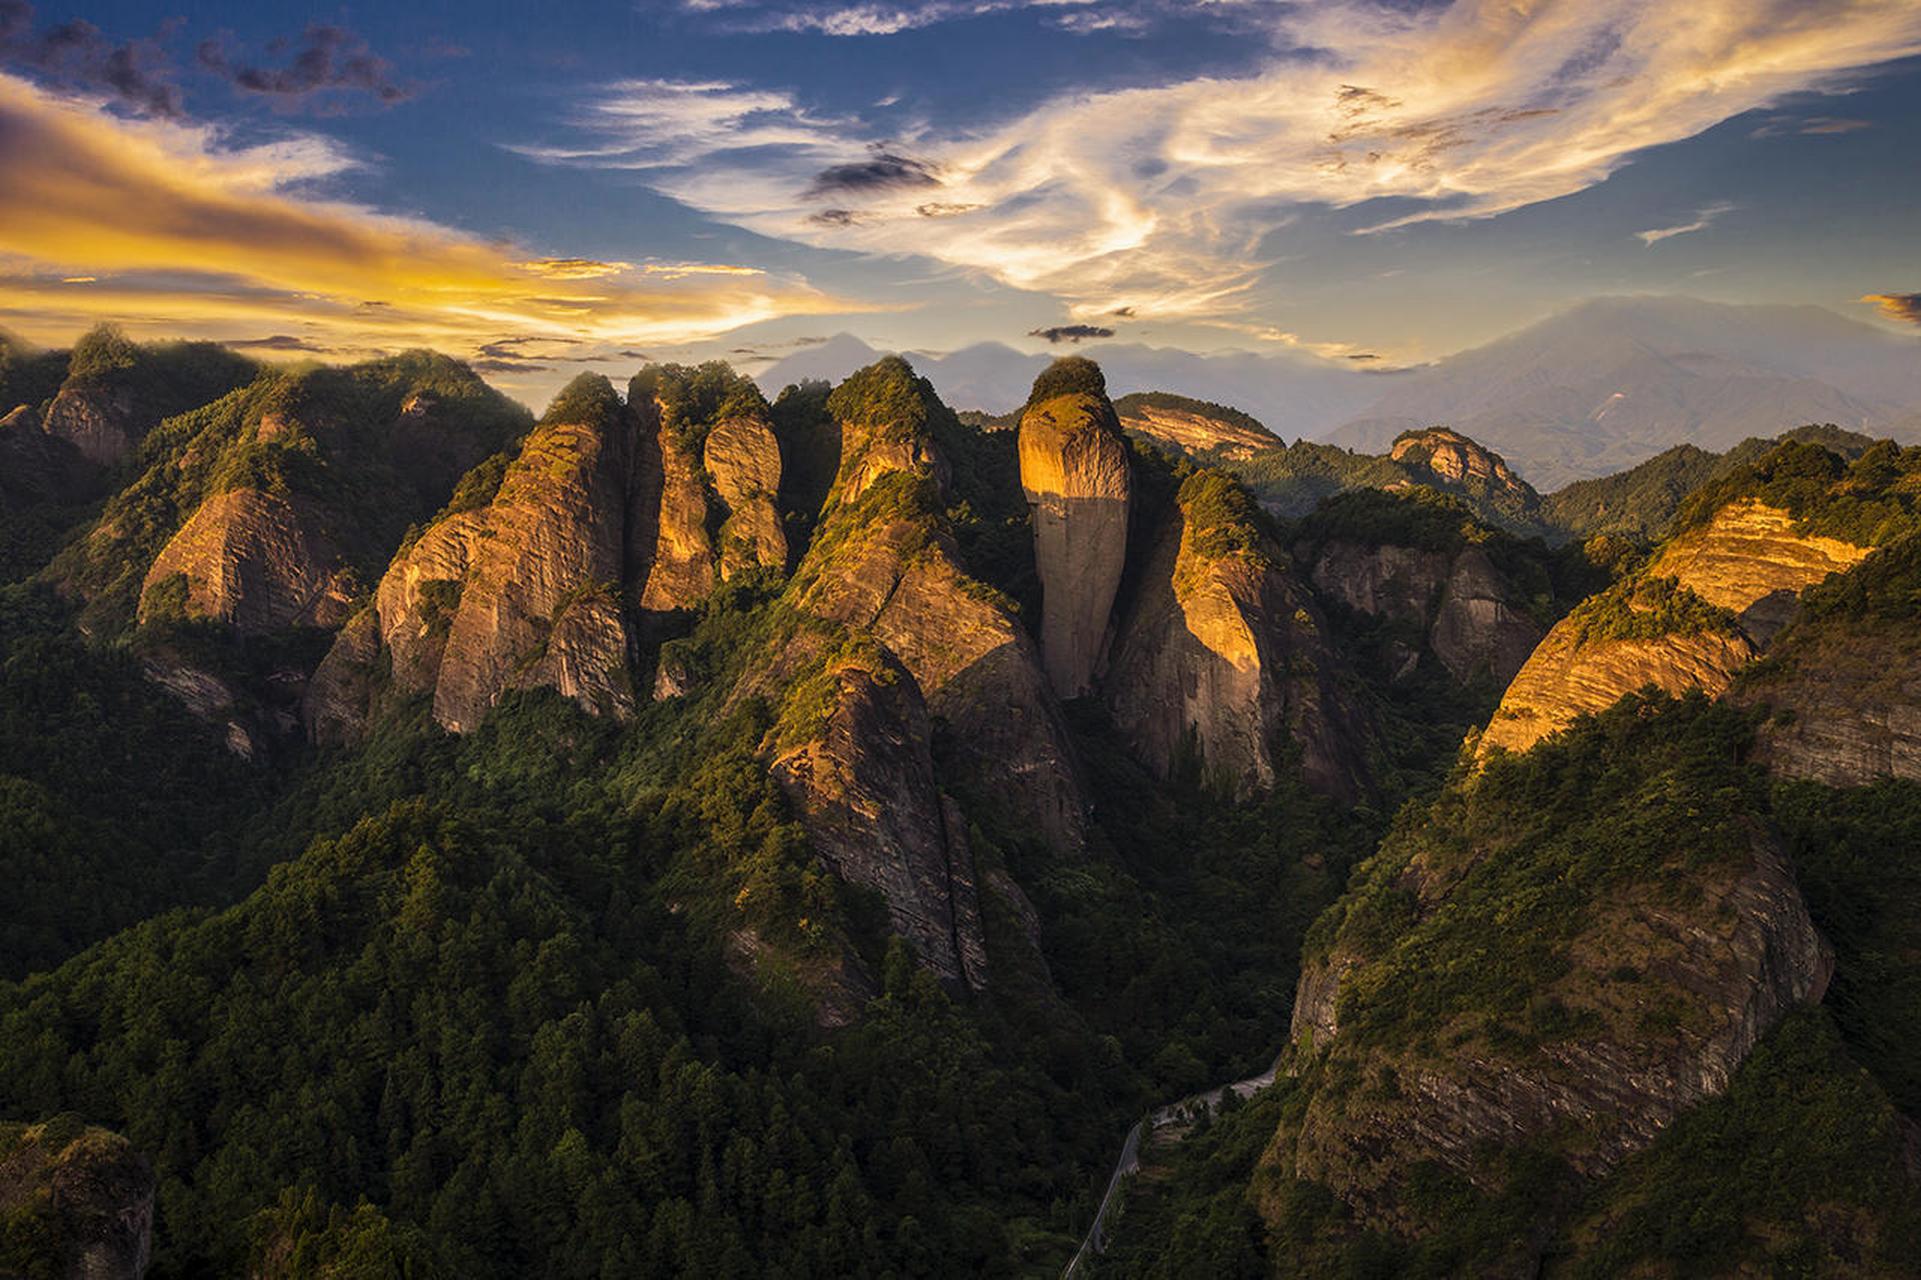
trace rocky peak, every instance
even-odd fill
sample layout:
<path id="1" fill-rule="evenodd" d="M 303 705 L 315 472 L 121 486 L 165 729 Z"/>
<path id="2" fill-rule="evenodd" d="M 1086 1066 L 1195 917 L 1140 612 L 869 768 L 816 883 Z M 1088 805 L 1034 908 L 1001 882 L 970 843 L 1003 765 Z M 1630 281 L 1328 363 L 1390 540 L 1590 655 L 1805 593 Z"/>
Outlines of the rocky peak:
<path id="1" fill-rule="evenodd" d="M 935 777 L 928 712 L 911 673 L 879 645 L 854 642 L 829 657 L 821 671 L 791 689 L 771 742 L 773 775 L 795 803 L 815 847 L 840 879 L 880 892 L 886 903 L 893 929 L 912 944 L 920 961 L 953 986 L 980 989 L 987 984 L 987 960 L 973 860 L 958 805 L 940 792 Z"/>
<path id="2" fill-rule="evenodd" d="M 630 506 L 644 457 L 637 422 L 603 377 L 584 375 L 563 390 L 498 481 L 497 491 L 472 494 L 470 507 L 448 511 L 397 556 L 382 579 L 369 613 L 349 624 L 317 672 L 308 696 L 309 732 L 322 739 L 358 734 L 380 692 L 374 675 L 380 651 L 391 654 L 391 685 L 401 696 L 430 691 L 436 720 L 456 732 L 475 729 L 491 706 L 510 688 L 549 687 L 598 713 L 622 716 L 635 708 L 626 596 Z"/>
<path id="3" fill-rule="evenodd" d="M 1097 366 L 1072 357 L 1057 362 L 1037 380 L 1018 432 L 1021 481 L 1031 509 L 1038 571 L 1043 591 L 1041 648 L 1049 676 L 1061 698 L 1088 694 L 1106 656 L 1113 603 L 1125 565 L 1132 489 L 1127 447 Z"/>
<path id="4" fill-rule="evenodd" d="M 1795 615 L 1802 590 L 1862 562 L 1876 543 L 1913 524 L 1904 472 L 1892 462 L 1865 455 L 1850 468 L 1836 454 L 1791 440 L 1749 468 L 1717 480 L 1690 498 L 1678 520 L 1679 528 L 1638 575 L 1576 609 L 1551 632 L 1513 681 L 1482 740 L 1482 754 L 1498 746 L 1519 752 L 1584 712 L 1597 710 L 1647 683 L 1675 693 L 1692 686 L 1719 696 Z"/>
<path id="5" fill-rule="evenodd" d="M 1103 687 L 1117 728 L 1149 766 L 1166 777 L 1195 752 L 1204 775 L 1229 792 L 1243 795 L 1272 786 L 1283 753 L 1298 751 L 1305 776 L 1318 789 L 1349 798 L 1359 793 L 1364 781 L 1362 717 L 1340 691 L 1326 624 L 1244 491 L 1224 473 L 1200 470 L 1186 479 L 1146 562 L 1119 630 L 1116 655 Z"/>
<path id="6" fill-rule="evenodd" d="M 65 1114 L 37 1124 L 0 1124 L 0 1220 L 8 1224 L 6 1260 L 23 1266 L 23 1274 L 80 1277 L 89 1280 L 140 1280 L 149 1263 L 157 1181 L 149 1162 L 120 1135 L 87 1124 L 76 1115 Z"/>
<path id="7" fill-rule="evenodd" d="M 1424 467 L 1443 479 L 1458 484 L 1474 480 L 1514 488 L 1522 483 L 1500 456 L 1460 433 L 1442 426 L 1404 433 L 1394 441 L 1390 449 L 1390 459 L 1403 465 Z"/>
<path id="8" fill-rule="evenodd" d="M 806 613 L 869 633 L 902 662 L 918 684 L 930 712 L 949 725 L 956 784 L 1065 851 L 1079 850 L 1084 840 L 1083 803 L 1065 728 L 1041 667 L 1041 657 L 1006 597 L 967 573 L 943 511 L 947 466 L 932 438 L 931 421 L 950 412 L 906 363 L 892 356 L 851 376 L 828 401 L 845 443 L 839 477 L 817 536 L 796 572 L 790 595 Z"/>

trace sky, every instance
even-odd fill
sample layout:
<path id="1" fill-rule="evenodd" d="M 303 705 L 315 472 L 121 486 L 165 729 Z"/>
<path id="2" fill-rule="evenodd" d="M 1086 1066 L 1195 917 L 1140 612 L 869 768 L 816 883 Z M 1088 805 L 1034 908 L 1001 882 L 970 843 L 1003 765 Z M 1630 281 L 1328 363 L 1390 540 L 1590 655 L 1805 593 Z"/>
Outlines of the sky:
<path id="1" fill-rule="evenodd" d="M 318 5 L 259 0 L 0 1 L 0 327 L 49 345 L 110 319 L 138 337 L 210 337 L 277 358 L 349 359 L 424 344 L 470 360 L 499 385 L 535 403 L 583 368 L 623 373 L 645 359 L 730 358 L 750 372 L 840 331 L 882 348 L 948 351 L 979 342 L 1096 353 L 1102 341 L 1293 354 L 1349 368 L 1417 364 L 1501 335 L 1591 295 L 1671 292 L 1731 302 L 1810 302 L 1896 330 L 1921 326 L 1921 0 L 1316 0 L 648 0 Z"/>

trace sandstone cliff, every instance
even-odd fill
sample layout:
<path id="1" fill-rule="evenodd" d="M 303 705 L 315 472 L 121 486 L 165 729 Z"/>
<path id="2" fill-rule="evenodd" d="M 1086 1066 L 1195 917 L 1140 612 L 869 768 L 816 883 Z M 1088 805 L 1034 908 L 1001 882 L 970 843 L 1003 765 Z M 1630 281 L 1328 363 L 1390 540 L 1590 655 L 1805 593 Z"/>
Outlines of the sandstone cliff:
<path id="1" fill-rule="evenodd" d="M 1916 600 L 1921 598 L 1921 537 L 1910 535 L 1876 552 L 1853 570 L 1805 593 L 1802 613 L 1779 634 L 1767 661 L 1742 674 L 1729 698 L 1736 703 L 1768 712 L 1756 732 L 1756 756 L 1777 773 L 1840 786 L 1860 785 L 1886 776 L 1921 781 L 1921 631 L 1916 628 Z"/>
<path id="2" fill-rule="evenodd" d="M 696 367 L 673 365 L 648 366 L 631 380 L 627 398 L 641 428 L 629 556 L 635 575 L 631 590 L 638 608 L 652 615 L 685 611 L 706 597 L 716 582 L 754 567 L 784 572 L 790 556 L 781 514 L 782 456 L 766 402 L 754 384 L 718 361 Z"/>
<path id="3" fill-rule="evenodd" d="M 1482 754 L 1497 746 L 1520 752 L 1585 712 L 1593 711 L 1648 683 L 1673 692 L 1695 685 L 1714 695 L 1727 690 L 1737 671 L 1762 652 L 1795 611 L 1799 591 L 1867 557 L 1871 548 L 1804 529 L 1789 511 L 1745 497 L 1724 505 L 1705 523 L 1671 538 L 1636 580 L 1579 609 L 1558 624 L 1512 682 L 1481 743 Z M 1695 620 L 1676 625 L 1661 625 L 1655 616 L 1675 603 L 1664 598 L 1660 611 L 1646 605 L 1646 594 L 1663 583 L 1694 604 L 1683 609 Z M 1596 626 L 1597 615 L 1626 608 L 1640 614 L 1648 623 Z M 1723 620 L 1694 619 L 1699 605 L 1726 612 Z"/>
<path id="4" fill-rule="evenodd" d="M 795 576 L 790 598 L 806 613 L 869 633 L 895 655 L 913 676 L 931 713 L 949 727 L 947 757 L 957 786 L 1064 850 L 1079 850 L 1084 840 L 1084 807 L 1065 730 L 1034 645 L 1003 596 L 967 573 L 944 520 L 942 486 L 948 471 L 929 433 L 927 418 L 946 409 L 903 361 L 889 360 L 853 375 L 830 403 L 842 424 L 843 460 L 825 521 Z"/>
<path id="5" fill-rule="evenodd" d="M 793 688 L 774 742 L 773 775 L 797 806 L 815 848 L 840 879 L 880 892 L 887 905 L 892 929 L 913 944 L 918 959 L 949 984 L 975 989 L 986 986 L 988 973 L 975 871 L 959 806 L 940 793 L 935 777 L 928 713 L 912 676 L 889 654 L 875 646 L 853 644 L 832 656 L 823 671 Z"/>
<path id="6" fill-rule="evenodd" d="M 140 1280 L 150 1260 L 156 1181 L 150 1164 L 119 1135 L 87 1124 L 75 1115 L 64 1115 L 33 1125 L 0 1124 L 0 1218 L 9 1225 L 8 1261 L 21 1266 L 24 1274 L 74 1277 L 78 1280 Z"/>
<path id="7" fill-rule="evenodd" d="M 1232 479 L 1208 470 L 1188 478 L 1145 566 L 1119 634 L 1113 665 L 1102 685 L 1117 729 L 1150 767 L 1165 777 L 1195 755 L 1204 775 L 1231 794 L 1245 795 L 1271 786 L 1282 761 L 1295 752 L 1310 786 L 1350 799 L 1364 786 L 1362 719 L 1333 678 L 1338 664 L 1316 605 L 1291 573 L 1284 555 L 1261 529 L 1251 501 Z"/>
<path id="8" fill-rule="evenodd" d="M 778 505 L 782 476 L 781 451 L 770 421 L 763 415 L 731 417 L 716 425 L 707 437 L 704 454 L 706 471 L 712 478 L 724 517 L 719 529 L 720 567 L 723 578 L 753 567 L 785 572 L 789 551 Z"/>
<path id="9" fill-rule="evenodd" d="M 1720 509 L 1706 526 L 1682 532 L 1665 544 L 1647 572 L 1654 576 L 1672 576 L 1709 603 L 1735 612 L 1743 631 L 1760 647 L 1765 647 L 1793 614 L 1800 590 L 1834 573 L 1844 571 L 1864 559 L 1873 547 L 1798 529 L 1791 512 L 1746 498 Z"/>
<path id="10" fill-rule="evenodd" d="M 221 620 L 242 634 L 262 634 L 294 626 L 335 628 L 348 616 L 355 591 L 352 574 L 332 535 L 333 516 L 316 501 L 269 490 L 242 488 L 219 493 L 202 504 L 156 556 L 143 581 L 138 616 L 145 623 L 164 609 L 176 609 L 187 615 Z"/>
<path id="11" fill-rule="evenodd" d="M 550 687 L 595 712 L 619 716 L 633 711 L 632 643 L 623 604 L 638 432 L 631 416 L 603 379 L 581 379 L 564 391 L 482 506 L 447 514 L 399 554 L 382 578 L 371 608 L 350 622 L 316 672 L 306 701 L 309 732 L 322 741 L 354 737 L 363 727 L 381 690 L 375 674 L 380 652 L 390 654 L 389 688 L 401 697 L 430 692 L 436 721 L 457 732 L 475 729 L 493 704 L 509 689 Z"/>
<path id="12" fill-rule="evenodd" d="M 1123 430 L 1185 454 L 1238 463 L 1283 445 L 1281 440 L 1251 417 L 1230 408 L 1166 394 L 1134 394 L 1114 403 Z"/>
<path id="13" fill-rule="evenodd" d="M 1832 972 L 1832 954 L 1811 923 L 1789 865 L 1739 786 L 1738 716 L 1700 701 L 1626 706 L 1581 734 L 1460 784 L 1390 839 L 1340 906 L 1316 928 L 1296 996 L 1291 1063 L 1304 1103 L 1282 1124 L 1264 1160 L 1272 1178 L 1316 1181 L 1351 1206 L 1362 1222 L 1416 1237 L 1443 1228 L 1410 1192 L 1410 1181 L 1435 1168 L 1491 1194 L 1501 1187 L 1501 1153 L 1546 1148 L 1580 1179 L 1596 1179 L 1654 1140 L 1679 1112 L 1721 1092 L 1750 1050 L 1796 1003 L 1819 1001 Z M 1557 803 L 1544 814 L 1537 796 L 1551 791 Z"/>
<path id="14" fill-rule="evenodd" d="M 1020 478 L 1032 511 L 1037 566 L 1043 589 L 1041 648 L 1049 676 L 1059 697 L 1072 698 L 1088 693 L 1103 663 L 1110 633 L 1112 604 L 1126 563 L 1131 485 L 1127 448 L 1112 407 L 1098 381 L 1084 388 L 1064 383 L 1059 394 L 1049 394 L 1048 374 L 1043 374 L 1019 427 Z"/>
<path id="15" fill-rule="evenodd" d="M 1578 616 L 1572 615 L 1550 633 L 1515 676 L 1480 741 L 1482 756 L 1497 748 L 1521 753 L 1582 715 L 1602 711 L 1628 694 L 1650 685 L 1676 695 L 1694 687 L 1714 696 L 1726 691 L 1736 672 L 1756 656 L 1754 645 L 1736 630 L 1719 628 L 1639 638 L 1586 638 Z"/>
<path id="16" fill-rule="evenodd" d="M 1498 569 L 1485 549 L 1474 544 L 1452 549 L 1366 544 L 1337 540 L 1317 546 L 1311 553 L 1311 578 L 1317 589 L 1357 613 L 1396 622 L 1421 636 L 1455 681 L 1465 684 L 1489 678 L 1504 686 L 1516 675 L 1545 634 L 1522 587 Z"/>

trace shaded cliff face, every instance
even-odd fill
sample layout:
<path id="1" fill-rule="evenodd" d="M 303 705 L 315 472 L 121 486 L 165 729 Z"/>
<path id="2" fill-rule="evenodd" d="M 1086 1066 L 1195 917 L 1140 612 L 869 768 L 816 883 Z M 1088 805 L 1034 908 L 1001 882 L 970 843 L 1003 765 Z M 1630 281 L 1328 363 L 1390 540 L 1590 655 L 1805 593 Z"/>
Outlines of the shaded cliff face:
<path id="1" fill-rule="evenodd" d="M 1251 501 L 1232 479 L 1215 471 L 1189 476 L 1147 562 L 1120 630 L 1113 665 L 1102 685 L 1117 728 L 1148 766 L 1165 777 L 1190 760 L 1227 792 L 1244 796 L 1271 786 L 1283 759 L 1296 750 L 1310 786 L 1349 799 L 1365 786 L 1362 717 L 1340 691 L 1325 621 L 1270 537 L 1262 531 Z"/>
<path id="2" fill-rule="evenodd" d="M 1 1265 L 20 1268 L 20 1274 L 73 1276 L 94 1280 L 140 1280 L 150 1260 L 156 1181 L 151 1165 L 120 1135 L 87 1124 L 76 1115 L 63 1115 L 37 1125 L 0 1124 L 0 1215 L 10 1228 Z"/>
<path id="3" fill-rule="evenodd" d="M 1914 604 L 1921 589 L 1921 539 L 1911 534 L 1874 553 L 1854 569 L 1804 593 L 1800 613 L 1777 637 L 1767 661 L 1742 674 L 1729 698 L 1738 705 L 1768 712 L 1756 732 L 1756 756 L 1777 773 L 1838 786 L 1854 786 L 1889 777 L 1921 781 L 1921 632 L 1915 627 Z"/>
<path id="4" fill-rule="evenodd" d="M 1041 647 L 1048 674 L 1059 697 L 1072 698 L 1088 694 L 1105 658 L 1113 602 L 1125 566 L 1131 490 L 1128 451 L 1111 405 L 1100 391 L 1071 391 L 1032 403 L 1022 416 L 1018 435 L 1021 482 L 1031 508 L 1038 570 L 1043 590 Z"/>
<path id="5" fill-rule="evenodd" d="M 893 930 L 911 943 L 920 962 L 953 986 L 977 989 L 987 986 L 988 970 L 974 866 L 960 807 L 939 792 L 931 753 L 929 715 L 911 675 L 890 655 L 875 646 L 853 644 L 832 656 L 823 669 L 791 690 L 772 744 L 772 774 L 797 807 L 815 848 L 839 878 L 882 894 Z"/>
<path id="6" fill-rule="evenodd" d="M 380 582 L 371 608 L 349 623 L 316 673 L 306 701 L 310 733 L 323 741 L 354 737 L 362 730 L 380 694 L 379 654 L 388 654 L 390 690 L 402 697 L 431 692 L 434 719 L 457 733 L 475 728 L 505 691 L 518 688 L 551 687 L 593 712 L 619 716 L 633 711 L 632 642 L 622 604 L 639 431 L 604 379 L 578 380 L 563 393 L 499 480 L 497 493 L 478 495 L 475 507 L 447 514 L 398 555 Z"/>
<path id="7" fill-rule="evenodd" d="M 1324 1185 L 1368 1223 L 1416 1238 L 1444 1227 L 1413 1183 L 1438 1171 L 1488 1195 L 1501 1190 L 1504 1153 L 1541 1152 L 1578 1180 L 1595 1180 L 1650 1143 L 1680 1112 L 1722 1092 L 1744 1057 L 1795 1003 L 1819 1000 L 1833 971 L 1831 953 L 1812 925 L 1787 863 L 1765 826 L 1765 796 L 1738 760 L 1745 730 L 1738 714 L 1700 701 L 1625 705 L 1556 742 L 1457 785 L 1388 840 L 1348 895 L 1315 929 L 1297 996 L 1292 1061 L 1304 1102 L 1282 1125 L 1263 1162 L 1271 1175 L 1263 1212 L 1279 1213 L 1290 1178 Z"/>
<path id="8" fill-rule="evenodd" d="M 72 447 L 86 461 L 105 468 L 120 462 L 162 420 L 206 403 L 253 379 L 259 368 L 251 362 L 211 343 L 180 343 L 148 347 L 132 343 L 111 327 L 101 327 L 84 336 L 72 351 L 65 380 L 39 417 L 43 433 Z"/>
<path id="9" fill-rule="evenodd" d="M 1314 551 L 1310 573 L 1317 588 L 1359 614 L 1390 619 L 1419 633 L 1452 677 L 1462 684 L 1490 678 L 1503 685 L 1514 677 L 1545 634 L 1523 590 L 1497 568 L 1485 550 L 1472 546 L 1455 551 L 1331 541 Z"/>
<path id="10" fill-rule="evenodd" d="M 105 637 L 165 613 L 225 621 L 246 635 L 305 625 L 336 626 L 347 614 L 346 602 L 377 579 L 409 524 L 426 518 L 446 497 L 462 474 L 513 439 L 527 425 L 525 414 L 456 362 L 421 352 L 353 366 L 265 375 L 248 386 L 164 422 L 141 445 L 142 471 L 107 506 L 86 537 L 56 560 L 47 574 L 64 595 L 83 601 L 82 625 Z"/>

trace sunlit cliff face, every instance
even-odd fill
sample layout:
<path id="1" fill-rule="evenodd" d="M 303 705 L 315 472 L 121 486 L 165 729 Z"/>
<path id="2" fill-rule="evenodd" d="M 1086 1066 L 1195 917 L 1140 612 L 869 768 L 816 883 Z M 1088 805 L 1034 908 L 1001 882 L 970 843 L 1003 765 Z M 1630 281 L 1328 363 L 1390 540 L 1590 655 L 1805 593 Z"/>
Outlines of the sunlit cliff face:
<path id="1" fill-rule="evenodd" d="M 109 318 L 173 336 L 275 335 L 269 349 L 334 356 L 417 345 L 497 359 L 503 368 L 534 359 L 582 362 L 634 344 L 688 341 L 776 315 L 848 310 L 851 305 L 745 266 L 694 263 L 630 263 L 533 256 L 513 245 L 486 241 L 428 221 L 393 216 L 316 195 L 316 184 L 353 168 L 350 155 L 311 135 L 276 144 L 231 148 L 216 128 L 116 116 L 95 102 L 57 97 L 19 79 L 0 75 L 0 158 L 9 177 L 0 191 L 0 314 L 50 341 Z"/>

